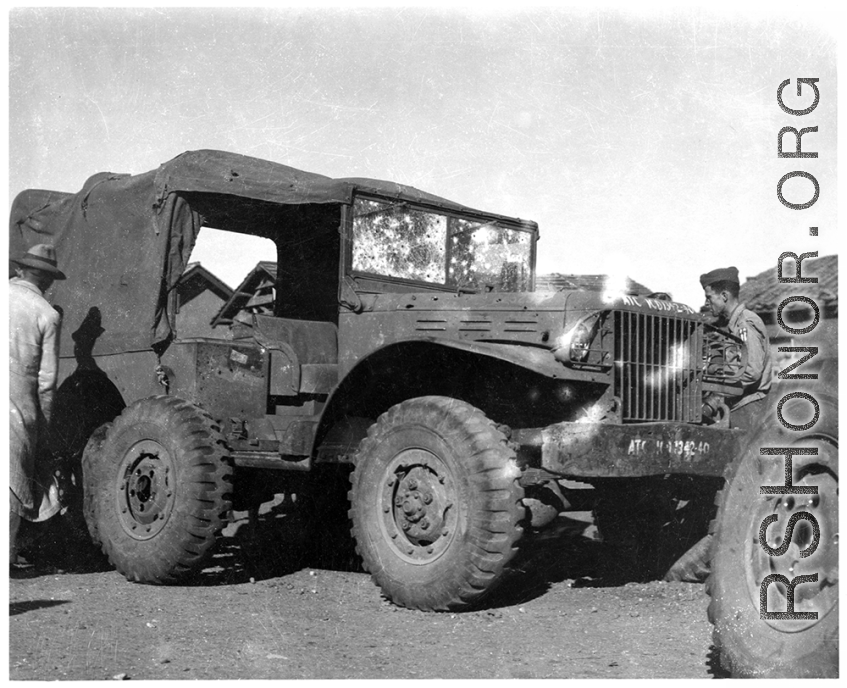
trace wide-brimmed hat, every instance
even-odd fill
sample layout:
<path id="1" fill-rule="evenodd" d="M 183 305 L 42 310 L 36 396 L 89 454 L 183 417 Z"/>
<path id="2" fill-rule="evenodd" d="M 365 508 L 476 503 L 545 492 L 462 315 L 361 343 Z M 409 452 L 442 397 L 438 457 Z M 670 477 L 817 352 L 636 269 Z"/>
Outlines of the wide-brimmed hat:
<path id="1" fill-rule="evenodd" d="M 63 280 L 67 278 L 64 273 L 58 269 L 54 246 L 50 244 L 39 244 L 33 246 L 19 258 L 13 258 L 12 262 L 18 265 L 41 270 L 50 274 L 57 280 Z"/>

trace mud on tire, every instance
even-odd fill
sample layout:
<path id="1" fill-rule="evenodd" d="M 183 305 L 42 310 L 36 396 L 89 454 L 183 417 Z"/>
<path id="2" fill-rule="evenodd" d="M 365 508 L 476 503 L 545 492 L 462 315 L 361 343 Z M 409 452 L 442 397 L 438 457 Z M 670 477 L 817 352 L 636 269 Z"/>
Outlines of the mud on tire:
<path id="1" fill-rule="evenodd" d="M 89 443 L 83 458 L 86 491 L 85 512 L 90 534 L 99 543 L 112 564 L 130 580 L 145 583 L 174 583 L 201 567 L 211 555 L 216 536 L 231 505 L 231 484 L 232 468 L 218 427 L 206 413 L 194 405 L 174 397 L 158 396 L 141 400 L 126 408 L 120 416 Z"/>
<path id="2" fill-rule="evenodd" d="M 101 460 L 99 457 L 95 458 L 96 454 L 100 453 L 111 428 L 112 423 L 105 423 L 94 431 L 88 441 L 82 456 L 81 465 L 83 480 L 83 514 L 92 542 L 99 547 L 101 543 L 99 534 L 97 510 L 97 484 L 95 474 Z"/>
<path id="3" fill-rule="evenodd" d="M 719 510 L 707 591 L 710 596 L 709 617 L 714 626 L 713 639 L 722 668 L 735 677 L 762 677 L 783 678 L 838 677 L 838 567 L 837 546 L 838 518 L 837 399 L 823 395 L 815 395 L 820 405 L 820 419 L 806 434 L 790 432 L 771 423 L 752 436 L 742 453 L 730 468 L 726 486 L 719 496 Z M 766 575 L 782 574 L 790 581 L 798 575 L 817 574 L 818 581 L 799 584 L 794 589 L 794 612 L 817 612 L 818 619 L 769 620 L 760 618 L 760 587 Z M 818 487 L 818 494 L 777 495 L 759 494 L 761 485 L 785 485 L 785 456 L 760 456 L 761 447 L 785 447 L 793 445 L 818 448 L 818 455 L 793 456 L 793 485 Z M 813 529 L 808 520 L 798 520 L 786 553 L 773 557 L 764 551 L 759 540 L 762 521 L 771 515 L 779 518 L 767 528 L 768 546 L 777 549 L 787 533 L 786 526 L 791 515 L 804 511 L 813 514 L 820 528 L 817 550 L 803 558 L 799 554 L 813 543 Z M 768 611 L 786 611 L 786 587 L 779 581 L 768 586 Z M 776 418 L 772 407 L 767 418 Z"/>
<path id="4" fill-rule="evenodd" d="M 501 581 L 509 561 L 515 556 L 523 530 L 523 494 L 514 450 L 509 447 L 506 438 L 479 409 L 448 397 L 430 396 L 404 401 L 385 412 L 371 428 L 357 451 L 349 496 L 353 535 L 364 566 L 387 597 L 398 605 L 425 610 L 458 610 L 477 603 Z"/>

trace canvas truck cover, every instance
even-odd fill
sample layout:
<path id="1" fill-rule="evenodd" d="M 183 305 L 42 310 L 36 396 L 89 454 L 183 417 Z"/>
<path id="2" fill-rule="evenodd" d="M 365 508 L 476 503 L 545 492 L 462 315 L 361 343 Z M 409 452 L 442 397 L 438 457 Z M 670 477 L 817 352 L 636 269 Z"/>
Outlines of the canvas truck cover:
<path id="1" fill-rule="evenodd" d="M 370 191 L 395 198 L 432 204 L 449 210 L 479 212 L 397 183 L 366 179 L 335 179 L 267 161 L 222 151 L 204 150 L 187 152 L 149 172 L 135 175 L 99 173 L 89 178 L 77 194 L 40 190 L 24 190 L 13 201 L 10 222 L 10 258 L 39 243 L 52 243 L 56 248 L 60 268 L 68 280 L 54 282 L 49 299 L 64 312 L 61 356 L 72 356 L 75 336 L 83 332 L 96 336 L 96 355 L 164 348 L 174 335 L 168 310 L 169 296 L 183 273 L 204 218 L 190 206 L 185 194 L 192 192 L 222 195 L 285 205 L 322 204 L 350 204 L 355 190 Z"/>

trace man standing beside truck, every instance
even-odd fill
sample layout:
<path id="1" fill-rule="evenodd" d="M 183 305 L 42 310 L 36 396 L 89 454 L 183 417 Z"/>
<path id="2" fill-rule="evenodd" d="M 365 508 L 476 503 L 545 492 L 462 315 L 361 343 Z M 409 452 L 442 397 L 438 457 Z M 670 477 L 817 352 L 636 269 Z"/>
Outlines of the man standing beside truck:
<path id="1" fill-rule="evenodd" d="M 54 246 L 40 243 L 12 261 L 16 266 L 16 275 L 9 283 L 10 316 L 10 568 L 15 569 L 31 566 L 17 551 L 17 535 L 22 518 L 34 522 L 44 521 L 58 512 L 60 507 L 56 482 L 40 463 L 40 451 L 43 447 L 57 381 L 59 338 L 61 316 L 43 297 L 55 279 L 63 280 L 66 276 L 58 269 Z"/>
<path id="2" fill-rule="evenodd" d="M 773 375 L 768 336 L 762 319 L 739 301 L 740 284 L 737 267 L 727 267 L 713 270 L 700 276 L 700 283 L 704 290 L 706 310 L 714 319 L 714 326 L 744 342 L 747 350 L 747 361 L 741 380 L 744 387 L 740 395 L 726 399 L 730 412 L 730 427 L 742 429 L 746 433 L 754 428 L 765 411 L 764 400 L 770 389 Z M 709 574 L 713 534 L 707 534 L 689 549 L 674 565 L 665 576 L 665 580 L 675 580 L 691 582 L 703 582 Z M 710 495 L 706 508 L 711 509 L 712 500 Z"/>
<path id="3" fill-rule="evenodd" d="M 713 270 L 700 276 L 700 282 L 704 290 L 706 305 L 710 313 L 717 318 L 716 326 L 742 340 L 747 347 L 747 362 L 741 381 L 745 387 L 742 394 L 727 400 L 730 411 L 730 426 L 748 431 L 755 426 L 764 409 L 763 401 L 771 388 L 773 374 L 769 342 L 765 326 L 761 318 L 739 301 L 740 283 L 736 266 Z"/>

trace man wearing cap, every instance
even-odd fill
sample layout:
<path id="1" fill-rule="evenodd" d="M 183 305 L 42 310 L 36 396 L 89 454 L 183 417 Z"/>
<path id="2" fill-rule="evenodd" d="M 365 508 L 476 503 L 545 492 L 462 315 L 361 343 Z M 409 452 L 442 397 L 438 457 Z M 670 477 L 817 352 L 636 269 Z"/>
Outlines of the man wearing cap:
<path id="1" fill-rule="evenodd" d="M 757 315 L 738 301 L 740 286 L 737 267 L 728 267 L 714 270 L 700 276 L 700 282 L 704 290 L 706 308 L 716 320 L 715 325 L 721 329 L 734 335 L 746 343 L 748 355 L 746 367 L 741 379 L 744 386 L 742 394 L 726 400 L 730 410 L 730 427 L 743 429 L 746 433 L 756 426 L 764 410 L 762 402 L 770 389 L 772 380 L 772 369 L 768 337 L 764 323 Z M 666 575 L 665 579 L 693 582 L 701 582 L 705 580 L 709 572 L 713 534 L 707 534 L 691 547 L 680 559 L 681 567 L 677 569 L 677 565 Z M 711 497 L 708 502 L 711 507 Z"/>
<path id="2" fill-rule="evenodd" d="M 738 337 L 746 343 L 748 355 L 747 364 L 741 380 L 744 386 L 743 394 L 726 400 L 730 409 L 730 426 L 749 430 L 755 426 L 763 410 L 761 402 L 769 392 L 772 382 L 772 367 L 769 342 L 765 326 L 760 317 L 745 307 L 738 299 L 740 287 L 737 267 L 728 267 L 714 270 L 700 276 L 700 282 L 703 287 L 708 311 L 717 318 L 716 326 Z"/>
<path id="3" fill-rule="evenodd" d="M 44 298 L 44 294 L 56 279 L 65 280 L 65 275 L 58 269 L 54 247 L 47 244 L 38 244 L 14 260 L 16 276 L 10 280 L 10 461 L 11 467 L 10 490 L 10 564 L 12 568 L 24 568 L 30 565 L 17 552 L 16 539 L 21 520 L 44 521 L 60 510 L 57 486 L 47 466 L 39 462 L 39 456 L 50 415 L 57 379 L 60 315 Z"/>

